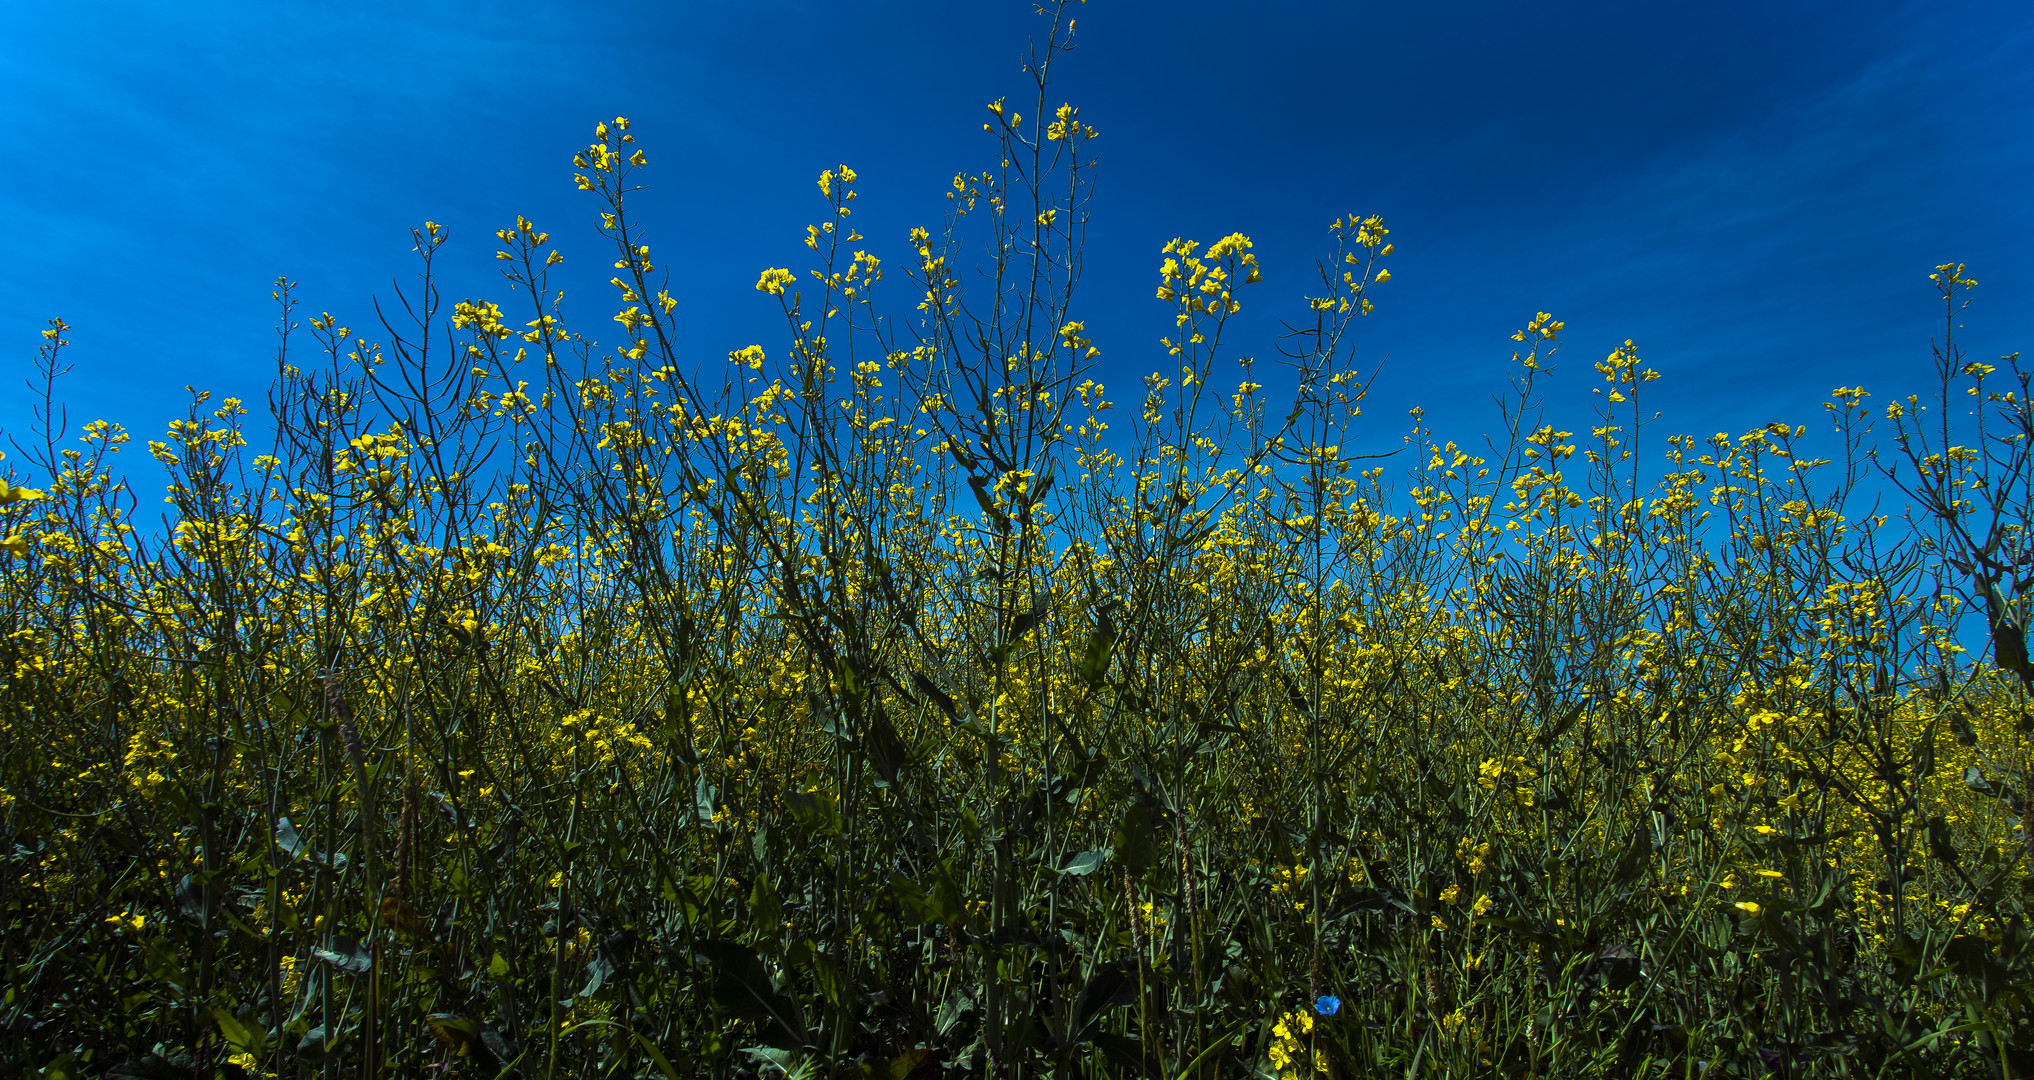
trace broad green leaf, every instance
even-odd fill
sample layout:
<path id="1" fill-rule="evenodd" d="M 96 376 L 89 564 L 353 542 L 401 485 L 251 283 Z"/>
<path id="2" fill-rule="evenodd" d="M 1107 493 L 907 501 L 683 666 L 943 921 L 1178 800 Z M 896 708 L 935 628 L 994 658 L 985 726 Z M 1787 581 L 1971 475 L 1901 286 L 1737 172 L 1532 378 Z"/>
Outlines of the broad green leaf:
<path id="1" fill-rule="evenodd" d="M 1102 866 L 1108 855 L 1106 850 L 1089 850 L 1074 854 L 1058 869 L 1061 874 L 1075 876 L 1084 876 L 1092 873 Z"/>
<path id="2" fill-rule="evenodd" d="M 775 989 L 761 958 L 752 950 L 737 942 L 708 938 L 693 946 L 701 959 L 713 969 L 716 977 L 714 996 L 720 1007 L 736 1017 L 758 1023 L 759 1036 L 766 1045 L 783 1049 L 800 1049 L 809 1044 L 810 1038 L 797 1003 Z"/>
<path id="3" fill-rule="evenodd" d="M 229 1009 L 222 1005 L 213 1007 L 211 1011 L 223 1037 L 238 1050 L 253 1055 L 258 1059 L 266 1053 L 268 1035 L 266 1030 L 257 1024 L 241 1020 Z"/>

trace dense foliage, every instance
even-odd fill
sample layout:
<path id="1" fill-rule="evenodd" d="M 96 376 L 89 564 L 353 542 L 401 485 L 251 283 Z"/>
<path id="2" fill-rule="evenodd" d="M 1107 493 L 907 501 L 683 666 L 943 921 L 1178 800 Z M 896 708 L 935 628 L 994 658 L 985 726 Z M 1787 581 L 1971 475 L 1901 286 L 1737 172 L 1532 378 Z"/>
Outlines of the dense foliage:
<path id="1" fill-rule="evenodd" d="M 0 980 L 0 1076 L 89 1076 L 872 1076 L 2004 1076 L 2034 1073 L 2029 857 L 2028 382 L 1937 343 L 1938 392 L 1881 408 L 1839 388 L 1826 438 L 1781 424 L 1735 436 L 1645 438 L 1650 372 L 1628 342 L 1599 364 L 1599 415 L 1560 431 L 1538 399 L 1563 324 L 1542 313 L 1523 328 L 1497 435 L 1475 450 L 1413 424 L 1395 457 L 1353 455 L 1368 383 L 1355 340 L 1393 250 L 1381 220 L 1351 215 L 1283 350 L 1294 401 L 1277 409 L 1222 335 L 1259 273 L 1247 238 L 1168 244 L 1157 286 L 1173 360 L 1120 415 L 1103 396 L 1077 297 L 1095 131 L 1046 92 L 1072 23 L 1055 11 L 1030 111 L 990 105 L 996 167 L 954 177 L 942 228 L 915 230 L 895 267 L 858 247 L 851 169 L 824 172 L 806 271 L 765 270 L 756 286 L 784 308 L 784 351 L 736 350 L 718 387 L 689 370 L 670 342 L 682 312 L 625 201 L 646 159 L 619 118 L 575 159 L 614 253 L 620 347 L 567 330 L 548 276 L 564 256 L 528 221 L 500 232 L 505 298 L 443 303 L 431 267 L 448 236 L 430 223 L 414 234 L 425 277 L 378 344 L 323 315 L 300 325 L 285 281 L 272 449 L 248 456 L 239 401 L 199 404 L 148 449 L 173 475 L 166 524 L 147 526 L 113 467 L 128 434 L 94 422 L 74 441 L 52 420 L 65 326 L 54 321 L 41 353 L 47 434 L 0 491 Z M 1971 281 L 1954 265 L 1936 274 L 1952 330 Z"/>

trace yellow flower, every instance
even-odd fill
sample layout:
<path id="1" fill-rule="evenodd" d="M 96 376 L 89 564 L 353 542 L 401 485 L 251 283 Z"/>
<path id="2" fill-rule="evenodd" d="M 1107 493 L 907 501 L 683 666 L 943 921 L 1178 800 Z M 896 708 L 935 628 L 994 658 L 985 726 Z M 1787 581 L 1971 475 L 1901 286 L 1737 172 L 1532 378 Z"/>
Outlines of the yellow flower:
<path id="1" fill-rule="evenodd" d="M 107 917 L 104 922 L 113 926 L 117 929 L 138 932 L 144 928 L 146 921 L 145 916 L 123 911 L 120 915 Z"/>
<path id="2" fill-rule="evenodd" d="M 788 269 L 770 268 L 761 272 L 755 289 L 774 295 L 782 295 L 788 285 L 794 281 L 795 277 Z"/>
<path id="3" fill-rule="evenodd" d="M 10 486 L 6 480 L 0 478 L 0 506 L 9 505 L 16 502 L 34 501 L 46 498 L 45 493 L 39 490 L 18 486 Z"/>
<path id="4" fill-rule="evenodd" d="M 1229 254 L 1246 251 L 1253 246 L 1249 238 L 1241 233 L 1233 233 L 1211 244 L 1205 256 L 1209 260 L 1219 259 Z M 1254 263 L 1254 256 L 1246 256 L 1246 262 Z"/>
<path id="5" fill-rule="evenodd" d="M 1734 903 L 1734 907 L 1750 915 L 1756 916 L 1762 911 L 1761 905 L 1756 902 L 1750 901 L 1743 901 Z"/>

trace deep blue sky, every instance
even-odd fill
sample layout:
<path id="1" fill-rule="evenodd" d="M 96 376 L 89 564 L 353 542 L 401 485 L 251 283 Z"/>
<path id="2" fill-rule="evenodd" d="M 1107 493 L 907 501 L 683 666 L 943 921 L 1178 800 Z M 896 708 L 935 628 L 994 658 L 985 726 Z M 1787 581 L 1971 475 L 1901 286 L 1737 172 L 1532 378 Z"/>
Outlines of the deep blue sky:
<path id="1" fill-rule="evenodd" d="M 1930 3 L 1236 4 L 1099 0 L 1079 10 L 1079 49 L 1061 69 L 1060 96 L 1080 104 L 1102 164 L 1084 295 L 1115 398 L 1134 401 L 1136 376 L 1160 366 L 1165 311 L 1151 297 L 1160 245 L 1173 236 L 1252 235 L 1267 279 L 1246 300 L 1239 348 L 1271 359 L 1278 317 L 1295 315 L 1328 221 L 1348 211 L 1383 214 L 1399 247 L 1366 346 L 1390 360 L 1372 411 L 1381 443 L 1396 441 L 1408 405 L 1424 404 L 1451 436 L 1489 428 L 1516 327 L 1542 309 L 1568 322 L 1555 387 L 1579 403 L 1603 354 L 1628 336 L 1664 375 L 1665 430 L 1708 432 L 1781 418 L 1814 424 L 1831 386 L 1862 383 L 1879 395 L 1924 389 L 1929 336 L 1941 327 L 1926 275 L 1935 263 L 1960 259 L 1980 281 L 1967 339 L 1978 358 L 2034 346 L 2034 9 L 2023 1 Z M 550 231 L 586 281 L 605 281 L 592 198 L 572 189 L 570 158 L 599 119 L 628 114 L 651 159 L 644 213 L 659 260 L 675 265 L 688 354 L 704 364 L 754 340 L 782 353 L 774 304 L 751 287 L 764 265 L 798 265 L 804 223 L 820 219 L 816 172 L 844 161 L 861 172 L 860 228 L 894 262 L 908 225 L 937 223 L 947 177 L 992 163 L 982 105 L 1026 90 L 1018 61 L 1041 23 L 1022 2 L 443 4 L 431 0 L 172 4 L 0 1 L 0 214 L 9 246 L 0 266 L 0 374 L 26 375 L 44 319 L 65 317 L 77 369 L 62 388 L 74 422 L 103 416 L 151 438 L 182 411 L 186 383 L 261 403 L 273 366 L 273 277 L 298 279 L 306 309 L 372 328 L 370 300 L 413 272 L 407 230 L 430 218 L 452 229 L 447 296 L 501 296 L 491 234 L 522 212 Z M 611 290 L 570 285 L 568 323 L 601 337 Z M 0 429 L 26 435 L 29 404 L 11 376 L 0 391 Z"/>

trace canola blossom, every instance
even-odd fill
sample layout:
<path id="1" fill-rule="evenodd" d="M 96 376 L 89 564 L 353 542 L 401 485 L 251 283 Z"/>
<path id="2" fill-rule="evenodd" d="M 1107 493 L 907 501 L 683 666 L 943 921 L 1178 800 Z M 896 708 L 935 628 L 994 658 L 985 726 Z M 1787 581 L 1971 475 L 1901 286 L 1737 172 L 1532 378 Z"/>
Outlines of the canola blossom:
<path id="1" fill-rule="evenodd" d="M 494 236 L 510 290 L 439 304 L 433 258 L 454 239 L 429 221 L 412 235 L 427 285 L 379 340 L 275 288 L 282 338 L 270 447 L 248 447 L 244 402 L 202 395 L 145 448 L 172 476 L 159 529 L 121 476 L 129 433 L 96 421 L 0 462 L 0 1075 L 683 1077 L 2019 1075 L 2034 1071 L 2030 691 L 2029 375 L 2016 358 L 1970 363 L 1954 341 L 1974 281 L 1955 263 L 1935 271 L 1946 318 L 1931 399 L 1836 388 L 1820 425 L 1659 436 L 1653 372 L 1628 340 L 1594 365 L 1595 415 L 1558 418 L 1541 401 L 1566 323 L 1538 312 L 1512 335 L 1511 382 L 1488 440 L 1379 418 L 1362 326 L 1394 288 L 1392 230 L 1368 213 L 1338 218 L 1306 296 L 1270 296 L 1250 237 L 1176 238 L 1154 254 L 1153 317 L 1164 361 L 1116 408 L 1077 285 L 1097 131 L 1046 91 L 1074 24 L 1061 5 L 1031 66 L 1038 99 L 989 106 L 990 166 L 946 184 L 940 214 L 891 248 L 854 230 L 855 170 L 821 171 L 812 226 L 755 279 L 783 335 L 700 360 L 679 353 L 676 297 L 628 200 L 652 157 L 618 116 L 572 159 L 613 268 L 607 307 L 569 314 L 549 275 L 573 253 L 522 217 Z M 1256 303 L 1284 305 L 1290 371 L 1274 379 L 1239 351 L 1230 319 Z M 69 344 L 53 319 L 38 358 L 53 378 Z M 1875 464 L 1906 504 L 1866 496 Z"/>

